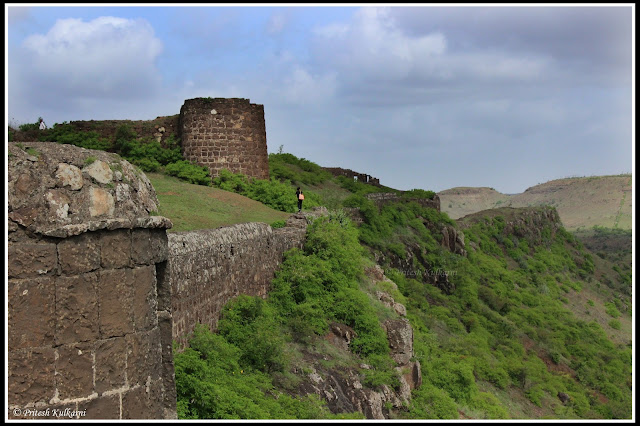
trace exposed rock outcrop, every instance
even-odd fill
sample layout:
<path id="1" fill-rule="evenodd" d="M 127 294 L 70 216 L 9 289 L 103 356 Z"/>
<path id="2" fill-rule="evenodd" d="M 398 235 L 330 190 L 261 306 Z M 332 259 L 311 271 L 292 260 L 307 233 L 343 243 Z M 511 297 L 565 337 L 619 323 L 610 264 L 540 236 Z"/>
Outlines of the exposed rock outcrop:
<path id="1" fill-rule="evenodd" d="M 408 404 L 411 398 L 411 391 L 423 384 L 419 361 L 413 361 L 413 331 L 409 322 L 404 316 L 406 311 L 403 305 L 396 302 L 387 292 L 377 292 L 376 294 L 382 303 L 394 309 L 400 318 L 386 320 L 382 325 L 387 334 L 391 357 L 398 364 L 395 368 L 398 375 L 399 384 L 395 389 L 385 384 L 372 389 L 364 384 L 366 372 L 373 367 L 362 363 L 358 367 L 329 367 L 331 359 L 326 355 L 312 354 L 306 351 L 305 358 L 312 364 L 311 371 L 306 374 L 306 379 L 299 386 L 298 391 L 302 394 L 316 394 L 325 400 L 330 410 L 335 413 L 360 411 L 369 419 L 388 419 L 391 414 L 390 410 L 397 410 Z M 350 342 L 357 336 L 353 329 L 343 324 L 331 323 L 329 332 L 325 337 L 331 344 L 348 356 Z M 366 271 L 374 281 L 388 281 L 395 287 L 394 283 L 384 276 L 382 269 L 377 266 Z"/>

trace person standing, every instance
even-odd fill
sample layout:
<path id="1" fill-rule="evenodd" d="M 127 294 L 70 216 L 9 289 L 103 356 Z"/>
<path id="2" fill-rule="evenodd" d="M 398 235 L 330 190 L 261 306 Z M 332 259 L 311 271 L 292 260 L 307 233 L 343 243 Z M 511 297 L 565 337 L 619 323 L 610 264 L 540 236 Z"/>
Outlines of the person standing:
<path id="1" fill-rule="evenodd" d="M 303 200 L 304 200 L 304 195 L 302 191 L 301 192 L 300 187 L 298 187 L 296 193 L 297 198 L 298 202 L 298 212 L 301 212 Z"/>
<path id="2" fill-rule="evenodd" d="M 42 118 L 40 118 L 39 128 L 40 130 L 44 130 L 48 128 L 47 127 Z"/>

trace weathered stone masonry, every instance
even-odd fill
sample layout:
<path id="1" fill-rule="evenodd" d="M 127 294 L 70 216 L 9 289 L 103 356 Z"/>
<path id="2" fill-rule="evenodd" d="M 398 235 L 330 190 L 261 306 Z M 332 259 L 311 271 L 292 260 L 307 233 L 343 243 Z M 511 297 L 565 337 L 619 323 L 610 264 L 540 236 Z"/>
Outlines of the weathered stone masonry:
<path id="1" fill-rule="evenodd" d="M 265 223 L 246 223 L 216 229 L 174 233 L 169 234 L 169 259 L 167 273 L 172 292 L 173 336 L 182 348 L 186 345 L 188 337 L 198 323 L 206 324 L 214 331 L 224 305 L 239 294 L 266 297 L 274 274 L 281 261 L 285 251 L 294 247 L 302 248 L 306 231 L 302 228 L 288 228 L 273 229 Z"/>
<path id="2" fill-rule="evenodd" d="M 248 99 L 234 98 L 196 98 L 186 100 L 181 108 L 180 115 L 180 124 L 183 155 L 185 159 L 208 168 L 212 177 L 216 177 L 222 169 L 227 169 L 234 173 L 241 173 L 253 178 L 269 179 L 269 171 L 266 134 L 263 105 L 251 104 Z"/>
<path id="3" fill-rule="evenodd" d="M 64 417 L 91 419 L 176 418 L 175 388 L 167 387 L 173 383 L 170 301 L 161 294 L 169 295 L 158 278 L 158 267 L 165 263 L 168 255 L 166 229 L 172 225 L 166 218 L 148 216 L 158 207 L 154 191 L 149 181 L 128 163 L 111 154 L 52 143 L 10 144 L 8 148 L 8 327 L 8 390 L 9 416 L 13 418 L 30 418 L 29 410 L 49 411 L 49 416 L 39 416 L 39 420 L 55 419 L 54 410 L 65 413 Z"/>
<path id="4" fill-rule="evenodd" d="M 165 230 L 171 226 L 169 219 L 148 215 L 157 209 L 156 193 L 145 175 L 115 154 L 52 143 L 9 143 L 8 216 L 9 279 L 7 292 L 8 300 L 9 415 L 13 418 L 29 418 L 29 410 L 50 411 L 44 419 L 54 418 L 53 409 L 81 419 L 176 418 L 176 395 L 172 348 L 173 339 L 183 346 L 197 323 L 207 324 L 214 330 L 223 305 L 239 293 L 265 297 L 285 250 L 303 245 L 306 225 L 305 215 L 293 215 L 286 228 L 274 229 L 264 223 L 248 223 L 210 230 L 168 234 Z M 23 415 L 13 415 L 13 409 L 20 409 Z"/>
<path id="5" fill-rule="evenodd" d="M 183 347 L 198 322 L 215 329 L 224 305 L 239 294 L 266 297 L 284 252 L 293 247 L 303 248 L 308 215 L 319 216 L 327 211 L 291 215 L 285 228 L 275 229 L 264 223 L 246 223 L 222 228 L 169 234 L 170 220 L 149 214 L 158 209 L 155 192 L 145 175 L 115 154 L 52 143 L 9 143 L 8 270 L 8 397 L 10 418 L 33 418 L 34 410 L 51 413 L 37 418 L 44 420 L 55 418 L 54 409 L 69 419 L 176 419 L 176 395 L 172 347 L 173 340 Z M 353 393 L 353 406 L 371 418 L 383 418 L 385 400 L 398 408 L 420 382 L 419 364 L 410 362 L 412 336 L 407 320 L 385 323 L 392 353 L 397 355 L 403 385 L 400 393 L 356 392 L 363 386 L 356 380 L 344 390 Z"/>

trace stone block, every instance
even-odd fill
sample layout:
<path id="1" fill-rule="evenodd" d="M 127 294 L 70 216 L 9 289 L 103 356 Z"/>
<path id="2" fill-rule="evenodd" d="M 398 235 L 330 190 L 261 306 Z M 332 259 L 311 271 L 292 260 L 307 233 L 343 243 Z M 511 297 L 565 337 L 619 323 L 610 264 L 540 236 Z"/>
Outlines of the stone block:
<path id="1" fill-rule="evenodd" d="M 171 285 L 170 272 L 168 262 L 163 262 L 156 264 L 156 284 L 157 306 L 157 311 L 170 311 L 172 301 L 171 296 L 172 292 Z"/>
<path id="2" fill-rule="evenodd" d="M 95 348 L 95 389 L 100 395 L 105 392 L 125 385 L 126 358 L 127 356 L 127 343 L 125 337 L 118 337 L 97 342 Z"/>
<path id="3" fill-rule="evenodd" d="M 14 350 L 10 350 L 8 354 L 8 402 L 10 406 L 26 407 L 28 404 L 47 403 L 55 394 L 55 352 L 53 348 L 33 348 L 35 349 Z"/>
<path id="4" fill-rule="evenodd" d="M 154 391 L 153 387 L 140 386 L 136 388 L 129 390 L 122 395 L 122 419 L 158 419 L 163 418 L 163 411 L 160 403 L 161 397 Z"/>
<path id="5" fill-rule="evenodd" d="M 99 337 L 98 307 L 97 278 L 96 272 L 68 277 L 58 277 L 56 281 L 55 301 L 56 323 L 55 341 L 56 345 L 94 340 Z"/>
<path id="6" fill-rule="evenodd" d="M 84 183 L 82 175 L 82 171 L 77 167 L 71 164 L 63 163 L 59 163 L 58 168 L 55 175 L 58 180 L 57 183 L 60 187 L 69 186 L 71 190 L 78 190 L 82 188 Z"/>
<path id="7" fill-rule="evenodd" d="M 164 408 L 174 412 L 176 411 L 176 394 L 173 390 L 175 389 L 175 372 L 173 360 L 174 359 L 173 350 L 172 317 L 170 313 L 166 311 L 159 311 L 158 318 L 160 337 L 162 348 L 162 366 L 161 377 L 164 389 Z"/>
<path id="8" fill-rule="evenodd" d="M 134 325 L 136 331 L 146 331 L 157 326 L 157 305 L 156 282 L 156 269 L 155 265 L 151 265 L 132 269 L 133 278 L 132 282 L 133 286 L 133 301 L 132 299 Z"/>
<path id="9" fill-rule="evenodd" d="M 56 369 L 56 386 L 58 393 L 58 397 L 62 400 L 68 399 L 85 398 L 91 395 L 94 391 L 93 379 L 94 355 L 92 352 L 92 344 L 86 343 L 63 345 L 57 348 Z"/>
<path id="10" fill-rule="evenodd" d="M 104 339 L 112 337 L 122 336 L 133 331 L 133 319 L 132 306 L 133 302 L 132 285 L 132 274 L 131 270 L 119 269 L 100 271 L 98 281 L 99 316 L 100 332 L 100 337 Z"/>
<path id="11" fill-rule="evenodd" d="M 40 244 L 26 243 L 10 243 L 8 246 L 8 270 L 9 278 L 20 278 L 37 277 L 51 272 L 55 272 L 57 265 L 57 248 L 55 244 L 49 243 Z"/>
<path id="12" fill-rule="evenodd" d="M 168 238 L 166 230 L 162 229 L 157 230 L 150 230 L 150 235 L 151 255 L 152 253 L 151 262 L 154 263 L 158 263 L 163 262 L 167 260 L 169 255 L 168 248 Z"/>
<path id="13" fill-rule="evenodd" d="M 53 346 L 55 330 L 55 286 L 53 277 L 45 277 L 40 279 L 8 280 L 8 341 L 11 351 L 20 348 L 46 346 Z"/>
<path id="14" fill-rule="evenodd" d="M 75 275 L 80 274 L 98 269 L 101 263 L 100 247 L 97 234 L 91 233 L 85 233 L 80 235 L 65 239 L 58 244 L 58 257 L 63 275 Z"/>
<path id="15" fill-rule="evenodd" d="M 127 380 L 129 386 L 144 385 L 150 380 L 155 380 L 160 378 L 162 365 L 162 349 L 159 329 L 156 328 L 148 332 L 131 334 L 126 336 L 127 344 Z"/>
<path id="16" fill-rule="evenodd" d="M 121 419 L 120 406 L 120 396 L 116 394 L 107 396 L 104 395 L 88 401 L 86 402 L 79 402 L 78 405 L 79 409 L 85 411 L 86 415 L 83 417 L 86 419 Z"/>
<path id="17" fill-rule="evenodd" d="M 100 237 L 101 249 L 101 264 L 103 268 L 110 269 L 121 268 L 129 266 L 131 257 L 131 236 L 129 230 L 121 229 L 123 230 L 115 230 L 110 232 L 102 233 Z"/>
<path id="18" fill-rule="evenodd" d="M 134 264 L 151 264 L 153 256 L 151 243 L 150 232 L 148 229 L 136 229 L 132 231 L 132 236 L 131 257 Z"/>

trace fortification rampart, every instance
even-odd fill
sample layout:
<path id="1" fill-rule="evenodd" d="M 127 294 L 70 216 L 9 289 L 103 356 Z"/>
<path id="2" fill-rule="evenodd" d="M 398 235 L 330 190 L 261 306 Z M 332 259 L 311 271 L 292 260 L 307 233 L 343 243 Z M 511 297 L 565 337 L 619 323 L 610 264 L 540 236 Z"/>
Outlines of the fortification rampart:
<path id="1" fill-rule="evenodd" d="M 386 204 L 392 202 L 396 202 L 400 201 L 407 202 L 416 202 L 424 207 L 433 208 L 440 211 L 440 197 L 436 194 L 433 199 L 425 198 L 403 197 L 401 193 L 370 193 L 365 196 L 371 200 L 380 208 Z"/>
<path id="2" fill-rule="evenodd" d="M 216 177 L 222 169 L 227 169 L 234 173 L 241 173 L 253 178 L 269 179 L 269 171 L 264 110 L 263 105 L 251 104 L 248 99 L 234 98 L 196 98 L 185 101 L 180 112 L 180 124 L 183 156 L 188 160 L 208 168 L 212 177 Z"/>
<path id="3" fill-rule="evenodd" d="M 288 228 L 273 229 L 265 223 L 245 223 L 222 228 L 169 234 L 169 259 L 167 272 L 172 291 L 173 337 L 183 348 L 186 344 L 188 337 L 198 323 L 204 324 L 214 331 L 223 307 L 228 301 L 240 294 L 265 297 L 270 287 L 275 271 L 281 262 L 283 253 L 293 247 L 302 247 L 305 234 L 304 228 Z"/>
<path id="4" fill-rule="evenodd" d="M 158 207 L 152 185 L 128 163 L 111 154 L 54 143 L 8 144 L 8 392 L 9 416 L 13 418 L 32 418 L 32 412 L 47 413 L 37 420 L 54 419 L 56 412 L 65 413 L 62 417 L 87 419 L 176 418 L 176 406 L 171 349 L 171 317 L 167 298 L 157 297 L 166 293 L 156 271 L 168 257 L 166 230 L 172 224 L 165 218 L 148 215 Z"/>
<path id="5" fill-rule="evenodd" d="M 198 322 L 214 329 L 225 303 L 240 294 L 265 297 L 285 251 L 303 245 L 308 213 L 292 215 L 285 228 L 275 229 L 264 223 L 247 223 L 211 230 L 166 234 L 172 223 L 166 218 L 148 215 L 157 209 L 156 194 L 148 179 L 130 164 L 114 154 L 54 143 L 9 143 L 8 192 L 8 247 L 9 251 L 8 288 L 8 399 L 11 418 L 29 418 L 37 411 L 45 421 L 62 412 L 65 418 L 85 419 L 176 418 L 176 395 L 172 348 L 174 339 L 183 347 Z"/>

